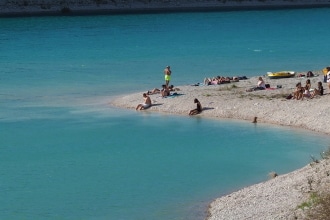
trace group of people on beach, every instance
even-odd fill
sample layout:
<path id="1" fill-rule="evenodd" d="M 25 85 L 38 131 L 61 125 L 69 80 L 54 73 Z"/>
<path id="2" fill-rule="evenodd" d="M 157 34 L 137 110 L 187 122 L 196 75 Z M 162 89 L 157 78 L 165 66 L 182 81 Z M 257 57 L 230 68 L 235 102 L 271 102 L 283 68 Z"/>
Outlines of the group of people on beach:
<path id="1" fill-rule="evenodd" d="M 162 97 L 166 97 L 171 95 L 170 91 L 180 91 L 180 89 L 179 88 L 175 88 L 173 87 L 175 86 L 171 85 L 167 87 L 166 84 L 161 85 L 162 89 L 154 88 L 154 89 L 150 91 L 148 90 L 146 93 L 149 95 L 158 94 L 160 93 Z"/>
<path id="2" fill-rule="evenodd" d="M 151 107 L 152 103 L 149 95 L 160 93 L 163 98 L 169 96 L 171 91 L 175 91 L 180 90 L 172 85 L 169 86 L 170 81 L 172 72 L 169 65 L 165 67 L 164 72 L 165 84 L 162 85 L 162 89 L 158 89 L 156 88 L 143 94 L 144 102 L 137 105 L 136 110 L 142 110 Z M 302 100 L 305 98 L 313 98 L 318 95 L 321 96 L 325 93 L 324 92 L 323 84 L 320 80 L 317 84 L 317 88 L 311 88 L 311 83 L 310 79 L 307 79 L 305 85 L 306 86 L 302 86 L 301 82 L 297 83 L 295 89 L 292 94 L 290 94 L 286 99 L 291 99 Z M 204 78 L 204 84 L 207 85 L 216 84 L 229 83 L 233 81 L 239 81 L 240 79 L 239 77 L 235 77 L 231 78 L 227 77 L 222 77 L 218 77 L 210 78 Z M 266 84 L 262 77 L 258 78 L 257 86 L 250 89 L 249 91 L 264 90 L 269 87 L 269 84 Z M 194 102 L 196 104 L 196 108 L 189 111 L 189 115 L 194 115 L 198 114 L 202 112 L 202 106 L 199 100 L 195 97 Z M 323 82 L 328 83 L 329 91 L 330 89 L 330 67 L 323 68 L 324 78 Z"/>
<path id="3" fill-rule="evenodd" d="M 208 78 L 210 77 L 204 78 L 204 85 L 217 85 L 229 83 L 234 82 L 239 82 L 239 80 L 243 80 L 248 78 L 246 76 L 240 77 L 236 76 L 232 77 L 219 76 L 215 76 L 215 77 Z"/>
<path id="4" fill-rule="evenodd" d="M 327 83 L 328 84 L 328 88 L 330 91 L 330 67 L 327 67 L 322 70 L 324 75 L 323 82 L 319 81 L 317 84 L 317 88 L 311 88 L 311 83 L 310 79 L 307 79 L 305 85 L 306 86 L 302 86 L 300 82 L 296 84 L 296 87 L 293 93 L 294 94 L 289 95 L 290 100 L 291 99 L 302 100 L 305 98 L 313 98 L 318 95 L 321 96 L 325 93 L 324 92 L 323 84 L 324 83 Z"/>
<path id="5" fill-rule="evenodd" d="M 162 89 L 160 90 L 156 88 L 151 91 L 148 90 L 147 93 L 143 93 L 143 96 L 144 102 L 137 105 L 136 110 L 143 110 L 148 108 L 151 107 L 152 104 L 151 99 L 149 96 L 149 95 L 154 94 L 161 93 L 162 97 L 165 97 L 170 95 L 170 89 L 173 89 L 173 86 L 169 86 L 169 83 L 171 79 L 171 75 L 172 71 L 171 72 L 170 66 L 166 66 L 163 72 L 164 72 L 165 84 L 162 85 Z"/>
<path id="6" fill-rule="evenodd" d="M 321 96 L 324 94 L 323 82 L 319 81 L 316 88 L 312 88 L 310 79 L 307 79 L 305 85 L 306 86 L 302 86 L 301 82 L 298 82 L 294 91 L 287 98 L 287 99 L 291 99 L 302 100 L 305 98 L 313 98 L 318 95 Z M 250 89 L 245 90 L 250 91 L 263 90 L 270 87 L 270 85 L 265 83 L 265 82 L 262 77 L 258 78 L 257 86 Z M 324 78 L 324 82 L 327 82 L 330 90 L 330 67 L 328 67 L 323 70 L 323 72 L 327 72 L 327 73 Z M 310 71 L 308 71 L 307 76 L 308 77 L 312 77 L 314 74 Z"/>
<path id="7" fill-rule="evenodd" d="M 310 79 L 307 79 L 305 85 L 306 86 L 302 86 L 301 82 L 296 83 L 296 87 L 292 95 L 290 95 L 290 97 L 291 99 L 302 100 L 305 98 L 313 98 L 317 95 L 323 96 L 322 95 L 324 94 L 324 90 L 322 82 L 318 82 L 318 84 L 317 88 L 312 89 Z"/>
<path id="8" fill-rule="evenodd" d="M 162 97 L 165 97 L 170 96 L 171 93 L 169 92 L 173 91 L 177 91 L 181 90 L 178 88 L 174 88 L 174 86 L 173 85 L 169 85 L 171 78 L 172 70 L 171 72 L 170 66 L 166 66 L 163 72 L 164 72 L 165 84 L 162 85 L 162 89 L 158 89 L 156 88 L 151 91 L 148 90 L 147 92 L 142 95 L 144 100 L 143 103 L 138 104 L 136 108 L 136 110 L 143 110 L 148 108 L 152 106 L 152 102 L 150 97 L 148 96 L 154 94 L 158 94 L 160 93 Z M 202 106 L 198 99 L 196 97 L 193 102 L 197 105 L 195 109 L 189 111 L 189 115 L 194 115 L 198 114 L 202 112 Z"/>

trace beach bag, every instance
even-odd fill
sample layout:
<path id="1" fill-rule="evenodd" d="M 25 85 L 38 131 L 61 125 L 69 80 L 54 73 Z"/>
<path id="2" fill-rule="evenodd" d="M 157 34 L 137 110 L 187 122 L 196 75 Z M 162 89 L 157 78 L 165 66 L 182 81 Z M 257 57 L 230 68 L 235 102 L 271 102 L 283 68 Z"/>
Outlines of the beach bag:
<path id="1" fill-rule="evenodd" d="M 267 88 L 270 88 L 270 84 L 265 84 L 266 89 Z"/>

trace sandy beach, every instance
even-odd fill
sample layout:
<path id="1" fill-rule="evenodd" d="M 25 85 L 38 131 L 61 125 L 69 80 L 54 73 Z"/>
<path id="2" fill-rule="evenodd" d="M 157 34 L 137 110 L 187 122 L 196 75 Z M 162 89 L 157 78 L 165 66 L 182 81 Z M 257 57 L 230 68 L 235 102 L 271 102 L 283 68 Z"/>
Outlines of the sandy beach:
<path id="1" fill-rule="evenodd" d="M 286 99 L 286 97 L 294 91 L 296 83 L 301 82 L 304 87 L 307 77 L 297 77 L 277 79 L 272 79 L 262 76 L 267 84 L 270 84 L 271 89 L 248 92 L 247 89 L 255 87 L 258 80 L 258 76 L 244 80 L 218 85 L 203 85 L 203 79 L 190 85 L 175 86 L 181 90 L 172 92 L 177 94 L 163 99 L 160 94 L 150 95 L 153 104 L 151 108 L 144 110 L 169 114 L 188 115 L 189 110 L 194 109 L 197 105 L 192 101 L 197 97 L 203 106 L 203 112 L 195 117 L 205 117 L 247 120 L 252 122 L 256 116 L 258 123 L 265 123 L 302 128 L 330 135 L 330 125 L 327 121 L 330 98 L 330 92 L 326 83 L 322 83 L 326 94 L 312 99 L 308 98 L 301 100 Z M 209 205 L 208 220 L 221 219 L 304 219 L 305 213 L 297 207 L 309 198 L 310 192 L 327 190 L 330 184 L 329 165 L 328 160 L 324 160 L 319 163 L 311 163 L 302 168 L 289 174 L 281 175 L 262 183 L 247 187 L 238 191 L 215 200 Z M 135 110 L 136 106 L 143 101 L 141 94 L 154 88 L 147 88 L 139 93 L 124 95 L 113 100 L 111 104 L 117 107 Z M 312 88 L 316 88 L 319 81 L 323 82 L 323 73 L 319 71 L 312 71 L 319 76 L 310 77 Z"/>

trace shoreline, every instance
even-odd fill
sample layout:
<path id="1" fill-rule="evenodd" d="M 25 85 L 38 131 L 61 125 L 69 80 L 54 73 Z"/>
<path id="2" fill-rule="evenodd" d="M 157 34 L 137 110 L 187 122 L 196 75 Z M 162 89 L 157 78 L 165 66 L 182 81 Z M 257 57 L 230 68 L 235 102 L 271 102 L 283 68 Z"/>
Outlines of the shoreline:
<path id="1" fill-rule="evenodd" d="M 330 92 L 326 83 L 322 83 L 326 93 L 323 97 L 318 96 L 313 99 L 304 98 L 304 100 L 287 100 L 285 97 L 293 92 L 296 83 L 300 82 L 304 85 L 307 77 L 299 77 L 276 79 L 269 79 L 263 75 L 266 84 L 269 83 L 273 90 L 262 90 L 251 92 L 246 92 L 246 89 L 256 86 L 258 77 L 252 77 L 248 79 L 221 85 L 197 86 L 188 85 L 178 86 L 181 91 L 174 91 L 180 95 L 166 98 L 162 98 L 160 94 L 150 95 L 153 105 L 148 111 L 159 112 L 182 115 L 188 115 L 188 111 L 196 107 L 192 100 L 197 97 L 205 110 L 198 117 L 208 117 L 215 118 L 234 119 L 252 121 L 254 117 L 258 117 L 258 122 L 301 128 L 330 135 L 330 124 L 326 123 L 328 108 L 327 104 L 330 100 Z M 147 88 L 144 92 L 125 95 L 114 99 L 111 104 L 117 107 L 131 109 L 135 109 L 136 105 L 142 102 L 142 93 L 154 88 Z M 311 80 L 312 88 L 316 88 L 319 81 L 323 82 L 323 73 L 314 71 L 318 76 L 307 78 Z M 281 85 L 283 87 L 276 90 L 277 85 Z"/>
<path id="2" fill-rule="evenodd" d="M 240 0 L 226 1 L 206 0 L 194 1 L 184 0 L 164 1 L 160 0 L 146 1 L 107 1 L 97 0 L 93 1 L 89 0 L 56 1 L 50 0 L 41 0 L 29 1 L 20 0 L 16 1 L 8 1 L 0 4 L 0 17 L 16 17 L 39 16 L 62 16 L 99 15 L 132 14 L 163 13 L 188 12 L 200 12 L 223 11 L 252 10 L 292 9 L 311 8 L 326 8 L 330 7 L 330 2 L 326 0 L 315 0 L 311 1 L 301 0 L 297 0 L 293 2 L 284 0 L 276 1 L 266 0 L 262 1 L 258 0 Z"/>
<path id="3" fill-rule="evenodd" d="M 204 109 L 202 113 L 192 117 L 247 120 L 252 122 L 255 116 L 259 122 L 301 128 L 325 134 L 330 134 L 330 125 L 327 121 L 330 99 L 330 92 L 326 83 L 322 83 L 326 94 L 312 99 L 304 98 L 304 100 L 288 100 L 284 98 L 293 91 L 296 83 L 300 82 L 304 85 L 307 77 L 298 78 L 270 79 L 263 76 L 266 83 L 270 84 L 272 89 L 247 92 L 246 90 L 256 85 L 258 77 L 253 77 L 248 79 L 221 85 L 197 86 L 192 85 L 178 86 L 179 91 L 174 91 L 179 95 L 163 98 L 158 94 L 150 95 L 153 106 L 145 111 L 149 111 L 188 116 L 188 111 L 195 108 L 194 98 L 198 98 Z M 330 187 L 330 176 L 326 174 L 326 170 L 330 170 L 330 165 L 326 162 L 322 161 L 312 166 L 308 165 L 290 173 L 281 175 L 273 179 L 241 189 L 228 195 L 218 198 L 211 202 L 208 208 L 207 220 L 224 219 L 267 219 L 303 219 L 305 215 L 303 211 L 297 208 L 300 204 L 309 198 L 309 193 L 314 190 L 323 191 Z M 135 110 L 136 105 L 142 102 L 142 92 L 122 96 L 114 99 L 110 104 L 117 107 Z M 319 76 L 309 78 L 314 89 L 319 81 L 323 82 L 323 73 L 319 71 L 312 71 Z M 280 84 L 283 88 L 276 88 Z M 310 178 L 314 180 L 310 183 Z"/>

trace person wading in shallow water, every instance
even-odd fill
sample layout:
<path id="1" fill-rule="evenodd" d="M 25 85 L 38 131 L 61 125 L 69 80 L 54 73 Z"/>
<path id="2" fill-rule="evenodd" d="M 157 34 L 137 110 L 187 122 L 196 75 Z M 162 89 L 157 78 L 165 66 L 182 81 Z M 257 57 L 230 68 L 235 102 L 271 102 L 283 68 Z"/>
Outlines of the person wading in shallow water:
<path id="1" fill-rule="evenodd" d="M 171 80 L 171 71 L 170 66 L 166 66 L 165 70 L 164 68 L 165 83 L 166 87 L 168 88 L 170 80 Z"/>

